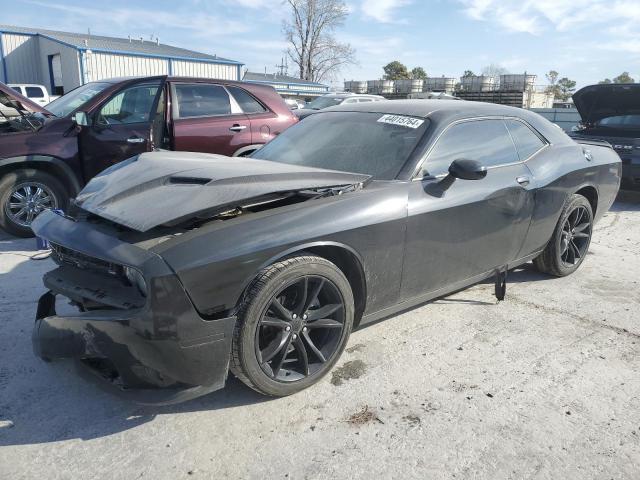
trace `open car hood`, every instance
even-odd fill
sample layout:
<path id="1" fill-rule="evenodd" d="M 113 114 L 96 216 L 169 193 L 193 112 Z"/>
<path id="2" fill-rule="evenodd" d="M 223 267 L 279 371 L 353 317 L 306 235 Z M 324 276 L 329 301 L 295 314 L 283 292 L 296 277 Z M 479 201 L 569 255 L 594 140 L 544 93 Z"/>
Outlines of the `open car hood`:
<path id="1" fill-rule="evenodd" d="M 286 164 L 256 159 L 187 152 L 153 152 L 145 153 L 109 168 L 91 180 L 76 198 L 76 205 L 89 212 L 137 231 L 144 232 L 160 225 L 174 225 L 191 218 L 208 218 L 237 206 L 241 202 L 265 197 L 269 194 L 352 185 L 366 182 L 370 176 Z"/>
<path id="2" fill-rule="evenodd" d="M 29 113 L 37 113 L 39 112 L 51 115 L 46 109 L 22 95 L 0 81 L 0 107 L 4 110 L 13 110 L 22 114 Z"/>
<path id="3" fill-rule="evenodd" d="M 600 84 L 584 87 L 572 95 L 573 101 L 582 119 L 583 123 L 588 124 L 594 123 L 607 117 L 623 115 L 636 115 L 640 114 L 640 84 Z"/>

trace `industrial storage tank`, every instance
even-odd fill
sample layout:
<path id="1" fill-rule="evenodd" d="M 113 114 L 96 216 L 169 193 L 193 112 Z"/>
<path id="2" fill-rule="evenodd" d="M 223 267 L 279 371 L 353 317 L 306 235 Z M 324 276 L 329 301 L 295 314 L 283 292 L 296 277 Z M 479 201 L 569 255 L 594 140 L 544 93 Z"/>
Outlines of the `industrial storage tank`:
<path id="1" fill-rule="evenodd" d="M 395 80 L 395 92 L 398 93 L 405 93 L 405 94 L 422 92 L 423 85 L 424 81 L 421 79 L 404 79 L 400 80 Z"/>
<path id="2" fill-rule="evenodd" d="M 345 91 L 359 94 L 363 94 L 367 92 L 367 81 L 355 81 L 344 81 L 344 87 Z"/>
<path id="3" fill-rule="evenodd" d="M 509 91 L 515 91 L 522 92 L 530 90 L 533 88 L 536 77 L 536 75 L 531 75 L 526 73 L 524 74 L 508 74 L 500 76 L 500 90 Z"/>
<path id="4" fill-rule="evenodd" d="M 451 77 L 446 77 L 428 77 L 423 83 L 423 91 L 428 92 L 434 91 L 439 92 L 453 92 L 455 89 L 456 79 Z"/>
<path id="5" fill-rule="evenodd" d="M 464 76 L 460 78 L 461 86 L 462 90 L 466 91 L 479 92 L 489 91 L 493 90 L 495 79 L 489 76 L 477 76 Z"/>
<path id="6" fill-rule="evenodd" d="M 394 92 L 394 80 L 368 80 L 367 83 L 367 93 L 374 94 L 390 94 Z"/>

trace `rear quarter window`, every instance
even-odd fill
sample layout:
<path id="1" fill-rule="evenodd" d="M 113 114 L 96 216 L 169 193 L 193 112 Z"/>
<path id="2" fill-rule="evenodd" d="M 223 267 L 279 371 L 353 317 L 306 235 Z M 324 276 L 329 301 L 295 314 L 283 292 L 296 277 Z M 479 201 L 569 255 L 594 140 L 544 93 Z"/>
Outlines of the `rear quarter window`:
<path id="1" fill-rule="evenodd" d="M 545 146 L 545 142 L 525 124 L 516 120 L 504 120 L 507 126 L 517 148 L 520 160 L 525 160 L 533 155 Z"/>
<path id="2" fill-rule="evenodd" d="M 227 88 L 242 109 L 244 113 L 250 114 L 255 113 L 261 113 L 266 111 L 266 109 L 261 103 L 245 90 L 239 87 L 232 86 L 228 86 Z"/>

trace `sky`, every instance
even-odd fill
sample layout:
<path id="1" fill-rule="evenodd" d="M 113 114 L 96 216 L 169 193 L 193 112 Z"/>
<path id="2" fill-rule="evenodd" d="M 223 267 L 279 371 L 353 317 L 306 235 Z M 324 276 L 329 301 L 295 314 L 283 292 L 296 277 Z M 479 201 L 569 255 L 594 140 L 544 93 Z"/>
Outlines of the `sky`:
<path id="1" fill-rule="evenodd" d="M 346 0 L 349 13 L 346 23 L 336 33 L 337 39 L 351 44 L 356 52 L 357 64 L 344 69 L 334 79 L 334 85 L 341 85 L 343 80 L 364 80 L 382 78 L 382 67 L 393 60 L 399 60 L 410 68 L 421 65 L 430 76 L 460 76 L 466 69 L 478 73 L 488 64 L 499 64 L 512 73 L 532 73 L 538 75 L 537 84 L 546 84 L 544 74 L 552 69 L 578 82 L 578 87 L 611 78 L 626 70 L 638 81 L 640 77 L 640 0 Z M 0 23 L 75 32 L 86 32 L 89 28 L 92 34 L 140 38 L 160 37 L 159 42 L 238 60 L 252 71 L 273 72 L 283 57 L 287 46 L 282 33 L 282 23 L 289 13 L 282 0 L 116 0 L 103 1 L 59 0 L 0 0 L 1 10 Z M 289 61 L 289 74 L 296 73 Z"/>

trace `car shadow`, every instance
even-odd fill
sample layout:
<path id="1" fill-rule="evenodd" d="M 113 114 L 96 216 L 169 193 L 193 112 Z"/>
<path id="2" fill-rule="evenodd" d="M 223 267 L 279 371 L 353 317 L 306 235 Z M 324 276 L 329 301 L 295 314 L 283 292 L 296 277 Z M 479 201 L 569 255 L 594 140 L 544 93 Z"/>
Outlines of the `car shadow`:
<path id="1" fill-rule="evenodd" d="M 620 190 L 613 205 L 611 206 L 610 211 L 618 212 L 623 211 L 640 211 L 640 191 Z"/>
<path id="2" fill-rule="evenodd" d="M 227 385 L 224 389 L 176 405 L 156 406 L 139 405 L 116 394 L 107 392 L 78 373 L 73 361 L 64 360 L 46 363 L 32 354 L 31 335 L 38 299 L 45 290 L 41 280 L 43 273 L 55 267 L 51 260 L 35 261 L 25 258 L 37 254 L 34 239 L 16 239 L 2 232 L 0 236 L 0 324 L 3 339 L 0 343 L 0 446 L 48 443 L 72 439 L 88 440 L 113 435 L 153 421 L 157 416 L 167 414 L 181 414 L 200 411 L 217 412 L 231 408 L 274 400 L 261 395 L 247 387 L 230 374 Z"/>

